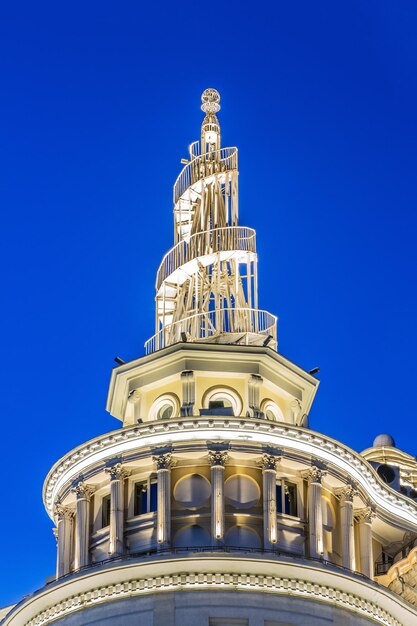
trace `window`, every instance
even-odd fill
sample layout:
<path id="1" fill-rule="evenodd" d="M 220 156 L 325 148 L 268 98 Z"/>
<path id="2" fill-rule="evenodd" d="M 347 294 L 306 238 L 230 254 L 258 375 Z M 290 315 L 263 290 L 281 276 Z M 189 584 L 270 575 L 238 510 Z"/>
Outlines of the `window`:
<path id="1" fill-rule="evenodd" d="M 179 402 L 178 397 L 174 394 L 164 394 L 155 400 L 150 410 L 150 420 L 167 420 L 175 416 L 179 416 Z"/>
<path id="2" fill-rule="evenodd" d="M 102 528 L 106 527 L 110 525 L 110 493 L 102 498 Z"/>
<path id="3" fill-rule="evenodd" d="M 273 421 L 277 421 L 284 422 L 284 417 L 282 411 L 274 401 L 267 399 L 262 401 L 261 406 L 261 410 L 264 414 L 266 419 Z"/>
<path id="4" fill-rule="evenodd" d="M 233 415 L 237 416 L 241 415 L 242 409 L 242 401 L 238 393 L 230 387 L 211 387 L 205 394 L 203 398 L 203 405 L 204 409 L 216 409 L 220 410 L 223 408 L 232 409 Z"/>
<path id="5" fill-rule="evenodd" d="M 277 512 L 292 516 L 298 516 L 297 495 L 297 484 L 284 480 L 277 481 L 276 490 Z"/>
<path id="6" fill-rule="evenodd" d="M 155 479 L 149 479 L 146 481 L 135 483 L 134 488 L 134 516 L 141 515 L 147 513 L 157 511 L 157 483 Z"/>

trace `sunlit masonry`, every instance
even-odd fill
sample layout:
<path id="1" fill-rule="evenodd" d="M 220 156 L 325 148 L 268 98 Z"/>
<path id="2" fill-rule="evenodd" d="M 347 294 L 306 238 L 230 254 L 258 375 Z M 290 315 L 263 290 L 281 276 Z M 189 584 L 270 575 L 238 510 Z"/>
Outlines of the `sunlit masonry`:
<path id="1" fill-rule="evenodd" d="M 218 117 L 220 94 L 212 88 L 202 94 L 203 121 L 200 140 L 193 143 L 173 188 L 174 245 L 163 258 L 156 277 L 155 333 L 145 344 L 145 355 L 114 368 L 111 377 L 106 409 L 121 422 L 121 428 L 84 443 L 60 459 L 49 472 L 43 488 L 44 505 L 53 523 L 57 546 L 56 577 L 12 607 L 0 610 L 0 623 L 5 626 L 77 625 L 202 626 L 298 626 L 383 624 L 393 626 L 417 626 L 417 465 L 416 458 L 396 448 L 390 435 L 378 435 L 373 446 L 360 454 L 335 440 L 309 429 L 308 416 L 319 384 L 317 379 L 278 353 L 277 319 L 258 304 L 256 231 L 239 223 L 238 149 L 222 147 Z"/>

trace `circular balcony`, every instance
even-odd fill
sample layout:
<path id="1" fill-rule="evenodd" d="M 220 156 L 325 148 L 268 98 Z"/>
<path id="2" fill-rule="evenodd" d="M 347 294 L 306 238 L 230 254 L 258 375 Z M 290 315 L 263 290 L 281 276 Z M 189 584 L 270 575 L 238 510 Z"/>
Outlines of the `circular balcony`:
<path id="1" fill-rule="evenodd" d="M 188 241 L 182 240 L 165 255 L 158 269 L 156 281 L 156 288 L 157 292 L 165 281 L 176 284 L 181 284 L 195 272 L 199 263 L 205 266 L 214 260 L 211 255 L 223 253 L 224 259 L 234 258 L 238 261 L 251 260 L 256 253 L 256 234 L 254 229 L 246 227 L 234 227 L 229 226 L 198 232 L 191 236 Z"/>
<path id="2" fill-rule="evenodd" d="M 179 200 L 189 187 L 206 178 L 215 174 L 223 174 L 227 172 L 237 171 L 238 165 L 238 151 L 236 147 L 227 147 L 195 157 L 185 166 L 179 175 L 174 185 L 173 193 L 174 205 Z"/>
<path id="3" fill-rule="evenodd" d="M 267 345 L 276 349 L 277 343 L 277 318 L 266 311 L 248 308 L 224 308 L 204 312 L 186 317 L 163 328 L 145 343 L 146 355 L 181 341 L 194 341 L 228 343 L 233 343 L 243 339 L 241 335 L 245 335 L 246 343 L 252 345 L 262 345 L 267 337 L 271 337 Z"/>

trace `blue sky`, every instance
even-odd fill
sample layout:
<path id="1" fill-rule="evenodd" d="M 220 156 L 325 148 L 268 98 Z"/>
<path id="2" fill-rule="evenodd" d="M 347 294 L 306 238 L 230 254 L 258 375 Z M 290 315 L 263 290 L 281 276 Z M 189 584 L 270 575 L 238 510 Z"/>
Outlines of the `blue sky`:
<path id="1" fill-rule="evenodd" d="M 49 468 L 65 451 L 120 424 L 104 411 L 107 387 L 116 354 L 129 361 L 143 354 L 143 342 L 153 334 L 154 279 L 159 262 L 172 243 L 172 186 L 189 143 L 199 137 L 201 91 L 210 85 L 220 90 L 223 101 L 220 116 L 224 145 L 238 145 L 240 152 L 240 222 L 258 230 L 260 306 L 279 315 L 280 352 L 307 370 L 319 365 L 321 384 L 311 415 L 311 427 L 362 451 L 379 432 L 392 432 L 400 448 L 416 454 L 417 412 L 415 405 L 416 354 L 417 100 L 417 3 L 380 0 L 266 2 L 182 3 L 92 2 L 8 2 L 0 9 L 0 173 L 2 308 L 2 438 L 0 593 L 0 607 L 41 586 L 55 568 L 55 540 L 41 500 L 42 483 Z"/>

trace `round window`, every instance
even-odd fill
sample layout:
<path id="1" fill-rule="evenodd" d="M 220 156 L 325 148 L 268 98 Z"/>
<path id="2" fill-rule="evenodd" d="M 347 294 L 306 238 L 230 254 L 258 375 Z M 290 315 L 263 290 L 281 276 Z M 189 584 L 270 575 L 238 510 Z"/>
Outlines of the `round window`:
<path id="1" fill-rule="evenodd" d="M 157 415 L 157 419 L 163 420 L 165 419 L 169 419 L 173 414 L 174 410 L 172 405 L 170 404 L 164 404 L 158 411 Z"/>
<path id="2" fill-rule="evenodd" d="M 276 403 L 268 399 L 263 401 L 261 405 L 261 409 L 264 414 L 266 419 L 273 421 L 284 421 L 284 417 L 282 412 Z"/>
<path id="3" fill-rule="evenodd" d="M 242 401 L 238 393 L 230 387 L 213 387 L 204 394 L 203 401 L 203 406 L 205 409 L 212 408 L 212 409 L 231 408 L 235 416 L 241 415 L 242 409 Z"/>
<path id="4" fill-rule="evenodd" d="M 172 394 L 164 394 L 155 400 L 150 410 L 150 420 L 167 420 L 179 414 L 179 401 L 176 395 Z"/>

